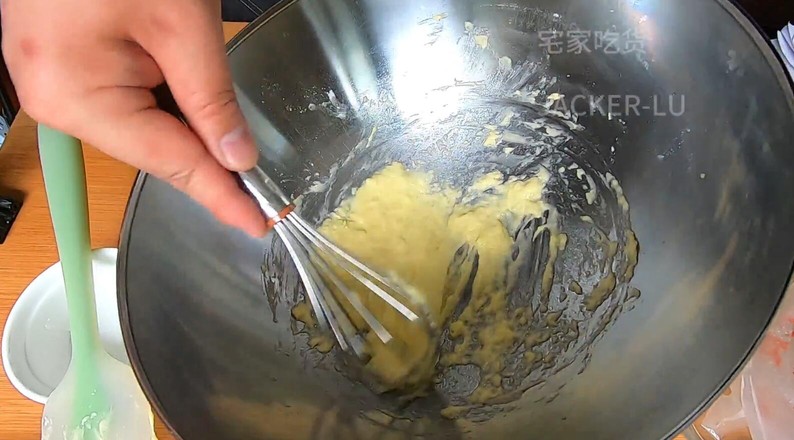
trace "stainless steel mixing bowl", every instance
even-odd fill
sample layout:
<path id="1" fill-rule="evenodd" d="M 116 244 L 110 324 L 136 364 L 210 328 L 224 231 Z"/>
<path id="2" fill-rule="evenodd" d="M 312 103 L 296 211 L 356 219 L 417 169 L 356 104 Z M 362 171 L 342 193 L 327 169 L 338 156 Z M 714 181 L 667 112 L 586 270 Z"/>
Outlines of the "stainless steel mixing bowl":
<path id="1" fill-rule="evenodd" d="M 787 192 L 794 187 L 794 96 L 791 85 L 772 49 L 749 20 L 727 0 L 523 0 L 516 3 L 492 3 L 475 0 L 304 0 L 284 3 L 247 27 L 228 47 L 236 87 L 263 154 L 262 164 L 296 197 L 324 176 L 381 122 L 427 130 L 463 98 L 447 91 L 474 85 L 534 86 L 544 77 L 556 77 L 555 91 L 582 102 L 601 108 L 579 107 L 580 137 L 595 147 L 594 156 L 619 179 L 631 204 L 632 225 L 641 243 L 640 263 L 632 282 L 643 294 L 591 345 L 589 363 L 581 373 L 565 378 L 565 387 L 535 392 L 506 411 L 476 423 L 458 423 L 431 416 L 419 425 L 377 413 L 377 401 L 306 350 L 300 336 L 294 336 L 288 308 L 279 303 L 284 280 L 264 279 L 260 267 L 271 239 L 254 240 L 218 224 L 201 208 L 157 179 L 141 174 L 132 195 L 120 243 L 119 295 L 124 335 L 132 364 L 155 409 L 178 435 L 185 439 L 258 438 L 367 438 L 375 430 L 380 438 L 402 438 L 423 434 L 430 438 L 648 439 L 670 437 L 686 425 L 725 386 L 747 358 L 771 318 L 789 280 L 794 252 L 794 204 Z M 454 149 L 422 152 L 463 173 L 471 164 Z M 526 74 L 498 79 L 499 69 Z M 473 57 L 472 41 L 489 55 Z M 401 144 L 410 157 L 410 143 Z M 425 124 L 411 125 L 418 116 Z"/>

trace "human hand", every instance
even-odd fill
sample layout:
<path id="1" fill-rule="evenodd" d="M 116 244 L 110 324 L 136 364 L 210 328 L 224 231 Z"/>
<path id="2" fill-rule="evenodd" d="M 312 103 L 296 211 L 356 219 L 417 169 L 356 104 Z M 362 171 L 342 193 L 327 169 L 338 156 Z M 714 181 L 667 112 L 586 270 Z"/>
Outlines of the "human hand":
<path id="1" fill-rule="evenodd" d="M 83 140 L 112 156 L 168 182 L 207 208 L 223 223 L 237 227 L 256 237 L 266 233 L 266 221 L 251 198 L 240 189 L 231 171 L 243 171 L 255 166 L 258 153 L 236 100 L 225 53 L 219 4 L 217 0 L 0 0 L 3 37 L 3 52 L 22 107 L 35 120 Z M 167 82 L 190 127 L 158 108 L 151 90 L 163 81 Z"/>

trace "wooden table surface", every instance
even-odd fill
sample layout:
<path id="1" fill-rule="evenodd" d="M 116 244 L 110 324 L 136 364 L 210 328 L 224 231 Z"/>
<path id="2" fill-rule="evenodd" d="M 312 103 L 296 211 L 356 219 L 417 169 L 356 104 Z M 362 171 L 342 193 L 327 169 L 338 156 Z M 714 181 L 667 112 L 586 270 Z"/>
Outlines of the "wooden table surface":
<path id="1" fill-rule="evenodd" d="M 5 243 L 0 246 L 0 329 L 4 327 L 7 316 L 19 294 L 34 278 L 58 259 L 41 173 L 37 148 L 36 123 L 23 112 L 19 112 L 0 152 L 0 191 L 4 194 L 11 189 L 24 195 L 23 207 Z M 137 171 L 87 145 L 84 151 L 86 166 L 92 244 L 92 248 L 116 247 L 127 201 Z M 0 440 L 40 440 L 40 420 L 43 407 L 25 398 L 15 390 L 3 373 L 0 377 Z M 241 30 L 244 23 L 223 23 L 227 40 Z M 156 433 L 160 440 L 169 440 L 175 437 L 157 420 Z"/>

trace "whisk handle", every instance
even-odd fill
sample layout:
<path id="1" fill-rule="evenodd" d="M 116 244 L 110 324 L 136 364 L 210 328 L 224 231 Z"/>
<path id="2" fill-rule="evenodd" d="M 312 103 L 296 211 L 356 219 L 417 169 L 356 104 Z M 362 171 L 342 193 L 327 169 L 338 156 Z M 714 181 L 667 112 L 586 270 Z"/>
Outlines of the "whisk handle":
<path id="1" fill-rule="evenodd" d="M 275 182 L 263 171 L 257 167 L 247 171 L 239 173 L 241 180 L 257 201 L 266 217 L 273 222 L 277 222 L 283 218 L 283 216 L 291 210 L 292 203 L 283 192 L 276 182 Z"/>

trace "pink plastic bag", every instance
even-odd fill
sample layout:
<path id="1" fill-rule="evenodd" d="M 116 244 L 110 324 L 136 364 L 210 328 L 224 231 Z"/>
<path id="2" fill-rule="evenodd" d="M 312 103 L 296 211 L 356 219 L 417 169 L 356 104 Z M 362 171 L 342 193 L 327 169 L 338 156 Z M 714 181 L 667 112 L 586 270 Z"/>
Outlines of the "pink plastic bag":
<path id="1" fill-rule="evenodd" d="M 725 440 L 729 438 L 747 438 L 747 431 L 752 436 L 752 440 L 794 440 L 794 345 L 794 289 L 790 288 L 779 311 L 756 353 L 730 388 L 699 420 L 696 427 L 701 437 L 717 440 Z"/>

